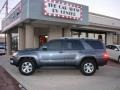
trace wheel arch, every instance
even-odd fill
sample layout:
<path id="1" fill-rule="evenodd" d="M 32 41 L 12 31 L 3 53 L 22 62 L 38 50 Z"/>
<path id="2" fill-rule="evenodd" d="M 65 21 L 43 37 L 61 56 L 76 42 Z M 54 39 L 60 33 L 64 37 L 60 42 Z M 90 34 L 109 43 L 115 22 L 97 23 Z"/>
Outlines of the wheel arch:
<path id="1" fill-rule="evenodd" d="M 88 57 L 83 57 L 80 62 L 79 65 L 81 65 L 83 61 L 89 59 L 94 61 L 96 65 L 97 70 L 98 68 L 98 66 L 96 58 L 92 56 L 86 56 Z"/>
<path id="2" fill-rule="evenodd" d="M 37 68 L 38 66 L 38 65 L 37 61 L 35 57 L 31 57 L 27 56 L 26 57 L 22 56 L 24 57 L 20 57 L 18 63 L 17 67 L 18 66 L 19 66 L 22 61 L 27 60 L 32 60 L 35 64 Z"/>

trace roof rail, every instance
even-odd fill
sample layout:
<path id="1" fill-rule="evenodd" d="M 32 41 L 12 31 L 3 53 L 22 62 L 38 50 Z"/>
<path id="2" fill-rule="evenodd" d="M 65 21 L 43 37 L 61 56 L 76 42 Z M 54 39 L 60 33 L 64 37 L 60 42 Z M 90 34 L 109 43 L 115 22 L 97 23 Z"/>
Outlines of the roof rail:
<path id="1" fill-rule="evenodd" d="M 88 39 L 88 38 L 76 37 L 62 37 L 59 39 Z"/>
<path id="2" fill-rule="evenodd" d="M 89 39 L 91 38 L 85 37 L 87 38 L 79 37 L 62 37 L 59 39 Z M 91 39 L 93 40 L 96 40 L 96 38 Z"/>

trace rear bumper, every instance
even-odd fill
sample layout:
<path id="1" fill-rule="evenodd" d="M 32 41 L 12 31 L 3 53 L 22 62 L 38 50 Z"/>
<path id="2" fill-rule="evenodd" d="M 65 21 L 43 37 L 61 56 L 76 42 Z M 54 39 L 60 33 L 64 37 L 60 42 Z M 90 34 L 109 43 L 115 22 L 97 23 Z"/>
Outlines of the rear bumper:
<path id="1" fill-rule="evenodd" d="M 10 64 L 13 65 L 18 66 L 18 61 L 13 57 L 11 57 L 10 60 Z"/>
<path id="2" fill-rule="evenodd" d="M 101 60 L 98 62 L 98 66 L 102 66 L 106 65 L 109 59 L 107 60 Z"/>

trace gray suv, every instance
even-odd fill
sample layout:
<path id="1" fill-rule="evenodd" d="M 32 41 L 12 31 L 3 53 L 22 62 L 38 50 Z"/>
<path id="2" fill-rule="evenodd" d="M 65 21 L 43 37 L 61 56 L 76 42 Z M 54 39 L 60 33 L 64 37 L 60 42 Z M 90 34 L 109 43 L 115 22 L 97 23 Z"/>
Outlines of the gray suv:
<path id="1" fill-rule="evenodd" d="M 21 74 L 25 75 L 29 75 L 33 74 L 38 67 L 49 66 L 74 66 L 80 69 L 81 73 L 87 76 L 90 76 L 94 74 L 100 65 L 101 66 L 102 66 L 106 64 L 108 59 L 108 55 L 106 52 L 105 46 L 103 45 L 101 41 L 89 39 L 55 39 L 57 40 L 52 40 L 45 44 L 41 47 L 40 48 L 28 49 L 22 50 L 15 53 L 13 55 L 10 59 L 10 63 L 18 67 Z"/>

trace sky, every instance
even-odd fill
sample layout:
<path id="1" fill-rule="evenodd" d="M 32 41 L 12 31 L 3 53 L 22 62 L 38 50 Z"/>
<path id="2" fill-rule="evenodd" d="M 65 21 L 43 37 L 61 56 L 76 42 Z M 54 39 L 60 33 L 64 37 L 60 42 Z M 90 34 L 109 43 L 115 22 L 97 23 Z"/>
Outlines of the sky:
<path id="1" fill-rule="evenodd" d="M 68 1 L 75 2 L 85 5 L 89 6 L 89 12 L 92 12 L 104 15 L 113 17 L 118 18 L 120 19 L 120 0 L 65 0 Z"/>
<path id="2" fill-rule="evenodd" d="M 108 16 L 113 17 L 120 19 L 120 0 L 66 0 L 64 1 L 68 1 L 81 4 L 89 6 L 89 12 L 97 13 L 100 14 Z M 21 0 L 8 0 L 8 5 L 9 11 Z M 0 30 L 1 28 L 1 20 L 3 19 L 5 12 L 5 10 L 3 10 L 0 14 Z M 1 8 L 6 0 L 0 0 L 0 10 Z"/>
<path id="3" fill-rule="evenodd" d="M 13 7 L 14 9 L 14 6 L 21 0 L 8 0 L 8 11 L 10 11 Z M 1 29 L 1 20 L 4 18 L 5 14 L 5 7 L 2 12 L 0 14 L 0 31 Z M 0 9 L 1 9 L 6 0 L 0 0 Z"/>

